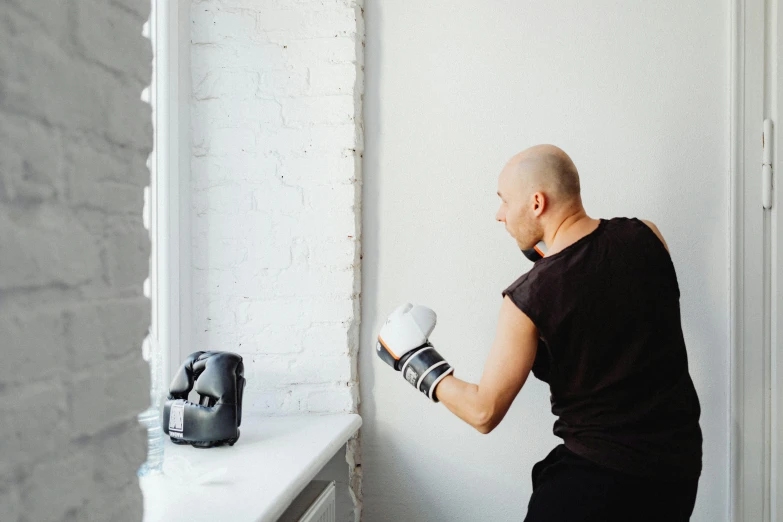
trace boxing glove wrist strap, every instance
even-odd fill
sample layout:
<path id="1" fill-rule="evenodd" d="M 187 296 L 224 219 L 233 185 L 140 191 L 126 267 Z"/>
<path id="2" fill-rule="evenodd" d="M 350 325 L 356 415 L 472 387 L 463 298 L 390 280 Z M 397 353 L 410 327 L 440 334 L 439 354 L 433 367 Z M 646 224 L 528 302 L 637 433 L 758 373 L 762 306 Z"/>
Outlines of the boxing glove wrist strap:
<path id="1" fill-rule="evenodd" d="M 400 360 L 402 376 L 411 384 L 434 402 L 439 402 L 435 393 L 436 385 L 454 370 L 449 364 L 435 349 L 431 344 L 428 342 L 420 347 L 411 351 Z"/>

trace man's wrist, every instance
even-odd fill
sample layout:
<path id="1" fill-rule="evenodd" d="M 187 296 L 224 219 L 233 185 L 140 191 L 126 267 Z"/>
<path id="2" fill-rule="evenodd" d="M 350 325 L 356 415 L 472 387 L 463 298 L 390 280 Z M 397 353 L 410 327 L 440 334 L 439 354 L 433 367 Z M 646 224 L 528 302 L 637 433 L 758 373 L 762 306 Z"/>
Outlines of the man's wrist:
<path id="1" fill-rule="evenodd" d="M 447 389 L 442 386 L 444 382 L 449 381 L 450 377 L 455 377 L 455 373 L 453 369 L 450 373 L 444 376 L 444 378 L 439 381 L 433 388 L 433 398 L 434 402 L 440 402 L 440 399 L 437 394 L 439 389 Z M 448 385 L 445 386 L 448 387 Z"/>

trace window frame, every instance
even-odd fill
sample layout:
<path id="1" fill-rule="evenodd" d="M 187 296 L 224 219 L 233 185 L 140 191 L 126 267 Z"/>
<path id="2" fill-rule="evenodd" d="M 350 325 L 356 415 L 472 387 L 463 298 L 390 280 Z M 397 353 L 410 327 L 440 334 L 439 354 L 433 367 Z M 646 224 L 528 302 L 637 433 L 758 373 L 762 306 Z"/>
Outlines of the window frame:
<path id="1" fill-rule="evenodd" d="M 151 300 L 150 348 L 161 350 L 163 363 L 161 370 L 164 392 L 184 357 L 190 338 L 190 215 L 189 178 L 191 149 L 190 144 L 188 95 L 190 86 L 189 48 L 189 2 L 181 0 L 151 0 L 149 32 L 153 53 L 151 86 L 149 92 L 154 132 L 153 149 L 150 160 L 149 218 L 151 247 L 149 295 Z"/>

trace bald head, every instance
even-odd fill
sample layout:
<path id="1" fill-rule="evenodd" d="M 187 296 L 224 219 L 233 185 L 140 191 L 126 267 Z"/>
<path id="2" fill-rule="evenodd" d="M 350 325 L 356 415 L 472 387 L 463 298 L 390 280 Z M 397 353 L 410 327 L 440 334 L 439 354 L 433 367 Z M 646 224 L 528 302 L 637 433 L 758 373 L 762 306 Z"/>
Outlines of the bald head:
<path id="1" fill-rule="evenodd" d="M 514 156 L 501 171 L 498 181 L 498 194 L 502 200 L 496 215 L 497 220 L 504 223 L 506 229 L 522 250 L 530 249 L 543 240 L 550 246 L 558 232 L 566 230 L 560 228 L 566 223 L 582 222 L 586 219 L 592 222 L 585 212 L 581 200 L 579 178 L 576 167 L 569 156 L 561 149 L 552 145 L 536 145 Z"/>
<path id="2" fill-rule="evenodd" d="M 518 187 L 527 193 L 542 192 L 547 195 L 555 206 L 569 206 L 574 203 L 581 202 L 579 177 L 576 167 L 570 157 L 561 149 L 553 145 L 537 145 L 523 151 L 511 158 L 503 172 L 512 180 L 519 183 Z"/>

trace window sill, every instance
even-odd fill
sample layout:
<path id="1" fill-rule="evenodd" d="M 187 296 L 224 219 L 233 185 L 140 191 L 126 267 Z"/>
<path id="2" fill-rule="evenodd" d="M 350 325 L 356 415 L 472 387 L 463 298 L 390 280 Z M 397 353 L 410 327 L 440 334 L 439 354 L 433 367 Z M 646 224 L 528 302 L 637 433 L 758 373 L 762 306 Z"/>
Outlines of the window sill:
<path id="1" fill-rule="evenodd" d="M 323 467 L 358 430 L 362 423 L 361 416 L 354 414 L 265 417 L 248 415 L 243 419 L 240 438 L 235 446 L 202 449 L 173 444 L 166 436 L 164 462 L 177 457 L 185 457 L 194 468 L 205 469 L 227 468 L 226 473 L 213 481 L 203 484 L 185 483 L 167 474 L 143 477 L 140 482 L 144 497 L 144 521 L 151 522 L 165 520 L 194 520 L 275 521 Z"/>

